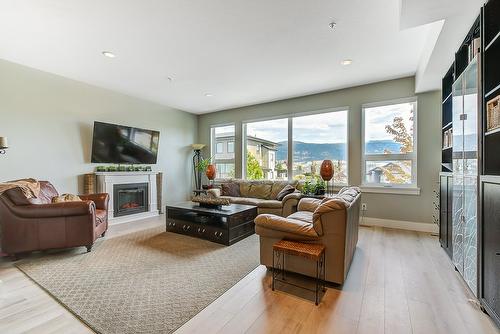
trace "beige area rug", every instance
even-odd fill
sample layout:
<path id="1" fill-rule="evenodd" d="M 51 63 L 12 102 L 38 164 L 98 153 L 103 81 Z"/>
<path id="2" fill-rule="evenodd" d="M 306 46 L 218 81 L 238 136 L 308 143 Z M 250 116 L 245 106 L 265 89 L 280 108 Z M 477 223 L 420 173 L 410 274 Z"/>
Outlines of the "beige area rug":
<path id="1" fill-rule="evenodd" d="M 91 253 L 86 254 L 84 248 L 50 254 L 37 258 L 32 258 L 21 261 L 16 266 L 95 331 L 99 333 L 169 333 L 174 331 L 221 295 L 259 265 L 258 237 L 253 235 L 229 247 L 198 239 L 166 232 L 162 227 L 137 232 L 98 242 Z"/>

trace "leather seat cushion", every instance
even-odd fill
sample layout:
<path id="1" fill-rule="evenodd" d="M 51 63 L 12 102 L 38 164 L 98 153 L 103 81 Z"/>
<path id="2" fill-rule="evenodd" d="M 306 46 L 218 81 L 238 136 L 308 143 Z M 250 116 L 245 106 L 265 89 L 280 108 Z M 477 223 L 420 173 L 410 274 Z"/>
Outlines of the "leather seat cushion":
<path id="1" fill-rule="evenodd" d="M 260 200 L 258 207 L 263 208 L 272 208 L 281 209 L 282 207 L 282 202 L 277 200 Z"/>
<path id="2" fill-rule="evenodd" d="M 106 210 L 102 210 L 96 209 L 96 219 L 95 223 L 97 227 L 98 226 L 106 221 Z"/>
<path id="3" fill-rule="evenodd" d="M 236 204 L 252 205 L 257 206 L 258 204 L 261 200 L 260 199 L 244 197 L 223 196 L 222 196 L 220 197 L 223 198 L 229 199 L 230 202 Z"/>
<path id="4" fill-rule="evenodd" d="M 305 211 L 298 211 L 288 216 L 287 218 L 292 219 L 303 221 L 309 223 L 313 224 L 313 212 Z"/>

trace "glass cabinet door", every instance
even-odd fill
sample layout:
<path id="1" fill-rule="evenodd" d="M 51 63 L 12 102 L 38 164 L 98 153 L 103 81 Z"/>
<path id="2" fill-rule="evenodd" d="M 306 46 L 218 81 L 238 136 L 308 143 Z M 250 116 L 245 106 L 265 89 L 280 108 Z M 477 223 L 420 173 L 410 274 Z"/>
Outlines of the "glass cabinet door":
<path id="1" fill-rule="evenodd" d="M 457 79 L 453 85 L 452 90 L 453 126 L 453 153 L 452 157 L 453 161 L 453 214 L 452 219 L 453 255 L 452 259 L 455 266 L 459 272 L 463 273 L 464 253 L 463 249 L 464 233 L 463 208 L 464 198 L 463 200 L 464 168 L 464 152 L 463 148 L 464 144 L 464 131 L 462 119 L 464 107 L 463 104 L 463 75 Z"/>
<path id="2" fill-rule="evenodd" d="M 464 190 L 463 201 L 464 229 L 463 233 L 464 237 L 464 254 L 463 258 L 464 262 L 463 277 L 471 289 L 475 294 L 477 289 L 477 209 L 478 187 L 478 82 L 477 62 L 475 59 L 467 68 L 464 74 L 464 115 L 463 120 L 464 128 Z"/>

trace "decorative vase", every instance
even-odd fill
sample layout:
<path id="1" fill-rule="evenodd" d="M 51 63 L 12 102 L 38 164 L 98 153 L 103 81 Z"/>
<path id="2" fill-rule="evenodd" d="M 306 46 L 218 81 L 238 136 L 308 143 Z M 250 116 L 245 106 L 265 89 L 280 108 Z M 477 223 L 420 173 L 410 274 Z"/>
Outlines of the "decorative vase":
<path id="1" fill-rule="evenodd" d="M 334 171 L 333 164 L 331 160 L 324 160 L 321 165 L 320 174 L 323 180 L 327 182 L 331 180 L 332 179 L 334 175 Z"/>
<path id="2" fill-rule="evenodd" d="M 209 164 L 206 169 L 206 172 L 205 172 L 208 179 L 212 181 L 213 180 L 215 179 L 216 175 L 216 168 L 214 164 Z"/>

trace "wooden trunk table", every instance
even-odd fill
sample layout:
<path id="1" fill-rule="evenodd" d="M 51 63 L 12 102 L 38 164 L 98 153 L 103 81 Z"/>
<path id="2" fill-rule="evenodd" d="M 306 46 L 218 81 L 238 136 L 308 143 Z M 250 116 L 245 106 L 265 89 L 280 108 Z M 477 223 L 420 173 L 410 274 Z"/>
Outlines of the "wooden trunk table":
<path id="1" fill-rule="evenodd" d="M 257 215 L 257 207 L 248 205 L 232 204 L 228 206 L 224 206 L 220 209 L 203 207 L 196 203 L 190 202 L 182 202 L 166 206 L 166 231 L 171 232 L 178 233 L 207 240 L 226 245 L 231 245 L 255 233 L 254 219 Z"/>
<path id="2" fill-rule="evenodd" d="M 272 290 L 275 291 L 275 281 L 277 281 L 295 286 L 307 290 L 315 292 L 315 305 L 318 305 L 319 289 L 321 285 L 323 291 L 325 291 L 325 246 L 321 244 L 316 244 L 285 240 L 280 240 L 273 245 L 273 258 L 272 281 Z M 301 286 L 297 285 L 285 280 L 285 254 L 302 257 L 316 262 L 316 285 L 314 290 Z"/>

